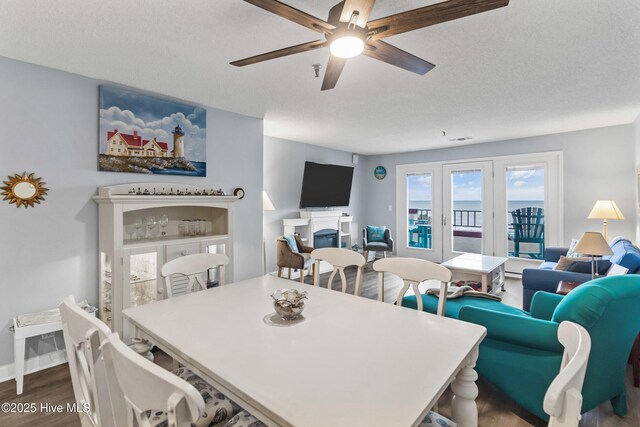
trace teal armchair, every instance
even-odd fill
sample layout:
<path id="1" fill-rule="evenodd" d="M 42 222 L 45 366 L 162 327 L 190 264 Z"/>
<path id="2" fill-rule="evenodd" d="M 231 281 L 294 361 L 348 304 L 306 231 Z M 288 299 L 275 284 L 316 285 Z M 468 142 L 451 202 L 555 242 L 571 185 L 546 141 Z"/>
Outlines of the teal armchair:
<path id="1" fill-rule="evenodd" d="M 557 338 L 557 329 L 561 321 L 571 321 L 582 325 L 590 334 L 592 346 L 584 382 L 582 414 L 607 401 L 611 401 L 615 414 L 626 415 L 625 373 L 628 357 L 635 339 L 640 331 L 640 275 L 627 275 L 597 279 L 581 285 L 566 296 L 542 292 L 536 293 L 533 298 L 530 313 L 507 312 L 472 306 L 460 307 L 458 319 L 486 326 L 488 335 L 481 344 L 476 371 L 526 409 L 543 419 L 549 420 L 542 407 L 545 392 L 559 370 L 563 349 Z"/>

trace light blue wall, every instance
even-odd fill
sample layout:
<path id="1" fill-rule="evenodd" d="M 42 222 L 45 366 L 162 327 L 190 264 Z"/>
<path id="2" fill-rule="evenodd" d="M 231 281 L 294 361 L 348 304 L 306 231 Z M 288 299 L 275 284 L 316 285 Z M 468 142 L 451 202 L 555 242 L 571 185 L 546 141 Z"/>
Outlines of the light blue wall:
<path id="1" fill-rule="evenodd" d="M 634 183 L 634 187 L 636 190 L 636 210 L 635 214 L 636 222 L 636 242 L 640 242 L 640 188 L 639 190 L 640 183 L 638 177 L 640 170 L 640 114 L 632 124 L 632 128 L 635 147 L 635 164 L 636 178 Z"/>
<path id="2" fill-rule="evenodd" d="M 364 204 L 361 208 L 365 224 L 387 225 L 395 231 L 396 217 L 396 166 L 404 164 L 449 161 L 562 150 L 564 163 L 564 240 L 567 244 L 571 238 L 578 238 L 587 230 L 602 231 L 602 222 L 586 219 L 596 199 L 614 199 L 626 217 L 624 221 L 609 221 L 609 236 L 622 235 L 633 239 L 636 235 L 635 180 L 635 145 L 632 125 L 623 125 L 595 129 L 449 148 L 389 155 L 371 156 L 364 159 L 365 173 Z M 373 170 L 378 164 L 387 168 L 387 178 L 381 181 L 374 178 Z M 392 205 L 392 212 L 387 208 Z"/>
<path id="3" fill-rule="evenodd" d="M 343 210 L 354 216 L 354 221 L 359 222 L 362 214 L 361 208 L 364 204 L 363 193 L 363 186 L 365 179 L 363 174 L 365 169 L 360 165 L 352 165 L 352 153 L 315 146 L 287 140 L 264 136 L 264 188 L 272 201 L 276 210 L 271 212 L 265 212 L 265 235 L 267 262 L 267 271 L 272 271 L 276 269 L 275 241 L 283 232 L 282 218 L 299 218 L 299 206 L 305 161 L 311 161 L 320 163 L 335 164 L 354 167 L 354 176 L 349 208 Z"/>
<path id="4" fill-rule="evenodd" d="M 0 203 L 0 366 L 13 361 L 12 335 L 8 328 L 12 317 L 20 313 L 32 312 L 55 307 L 64 295 L 73 294 L 75 298 L 97 303 L 98 275 L 98 223 L 97 206 L 91 199 L 98 187 L 120 183 L 147 181 L 175 181 L 223 189 L 231 193 L 235 187 L 244 187 L 247 196 L 236 203 L 234 214 L 235 261 L 234 266 L 235 279 L 240 280 L 261 274 L 262 212 L 261 208 L 263 121 L 211 108 L 207 108 L 207 178 L 159 176 L 102 172 L 97 172 L 98 140 L 98 85 L 104 82 L 11 60 L 0 57 L 0 121 L 2 152 L 0 156 L 0 177 L 4 180 L 8 175 L 28 171 L 42 177 L 50 191 L 44 202 L 34 208 L 18 209 L 6 202 Z M 47 352 L 53 348 L 53 342 L 30 340 L 28 354 Z"/>

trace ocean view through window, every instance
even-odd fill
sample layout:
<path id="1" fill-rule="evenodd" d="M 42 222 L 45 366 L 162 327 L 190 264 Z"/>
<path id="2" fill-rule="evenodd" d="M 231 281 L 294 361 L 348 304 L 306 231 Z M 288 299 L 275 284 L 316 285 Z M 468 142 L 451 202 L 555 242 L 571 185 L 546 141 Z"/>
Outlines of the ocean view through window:
<path id="1" fill-rule="evenodd" d="M 508 211 L 507 215 L 508 223 L 507 227 L 508 251 L 509 256 L 521 258 L 544 259 L 545 218 L 544 214 L 545 210 L 544 200 L 545 191 L 544 187 L 545 177 L 544 167 L 539 165 L 532 165 L 528 166 L 506 167 L 506 194 Z"/>
<path id="2" fill-rule="evenodd" d="M 427 249 L 432 249 L 433 245 L 432 236 L 432 225 L 433 220 L 432 201 L 433 196 L 432 187 L 432 173 L 422 173 L 424 174 L 408 175 L 407 179 L 408 219 L 408 231 L 407 242 L 409 247 Z"/>
<path id="3" fill-rule="evenodd" d="M 505 236 L 508 241 L 508 255 L 514 257 L 540 259 L 544 250 L 544 166 L 526 166 L 508 167 L 506 171 L 506 189 L 507 227 Z M 475 170 L 455 171 L 451 176 L 452 206 L 448 216 L 452 224 L 453 241 L 453 251 L 472 252 L 480 253 L 483 225 L 482 198 L 482 172 Z M 407 242 L 409 247 L 428 249 L 433 247 L 432 235 L 433 227 L 432 173 L 412 174 L 406 177 L 407 185 L 407 207 L 408 231 Z M 471 240 L 477 240 L 475 245 Z"/>

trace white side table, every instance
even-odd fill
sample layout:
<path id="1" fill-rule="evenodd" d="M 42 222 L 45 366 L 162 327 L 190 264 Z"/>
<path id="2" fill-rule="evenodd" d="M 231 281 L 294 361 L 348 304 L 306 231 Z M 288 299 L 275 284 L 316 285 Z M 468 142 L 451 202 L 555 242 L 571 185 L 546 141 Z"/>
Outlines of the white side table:
<path id="1" fill-rule="evenodd" d="M 463 253 L 463 254 L 442 263 L 441 265 L 451 270 L 455 274 L 456 272 L 467 273 L 481 276 L 481 290 L 485 293 L 489 292 L 490 288 L 494 291 L 498 288 L 504 291 L 505 273 L 505 264 L 509 258 L 502 257 L 488 256 L 479 254 Z"/>
<path id="2" fill-rule="evenodd" d="M 27 338 L 62 330 L 62 324 L 61 320 L 54 321 L 48 323 L 36 324 L 25 326 L 18 326 L 17 318 L 13 318 L 14 336 L 14 365 L 16 386 L 16 390 L 18 395 L 22 394 L 23 390 L 23 384 L 25 361 L 25 343 Z"/>

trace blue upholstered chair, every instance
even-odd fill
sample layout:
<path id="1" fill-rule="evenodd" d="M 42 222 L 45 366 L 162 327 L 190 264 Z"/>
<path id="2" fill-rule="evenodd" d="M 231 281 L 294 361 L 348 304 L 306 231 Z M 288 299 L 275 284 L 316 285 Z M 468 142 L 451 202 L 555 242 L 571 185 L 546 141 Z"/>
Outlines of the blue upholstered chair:
<path id="1" fill-rule="evenodd" d="M 363 230 L 363 254 L 367 263 L 369 252 L 383 252 L 383 255 L 386 259 L 387 252 L 392 253 L 394 243 L 390 233 L 390 230 L 384 226 L 366 226 Z"/>
<path id="2" fill-rule="evenodd" d="M 640 331 L 640 275 L 624 275 L 601 278 L 583 284 L 565 296 L 540 291 L 533 296 L 530 313 L 493 301 L 479 301 L 472 306 L 453 300 L 447 301 L 447 316 L 485 326 L 488 334 L 481 344 L 476 368 L 477 372 L 523 407 L 543 419 L 549 419 L 543 408 L 543 399 L 546 391 L 560 367 L 563 350 L 557 338 L 558 325 L 563 321 L 570 321 L 581 325 L 590 333 L 592 344 L 583 390 L 582 414 L 607 401 L 611 401 L 615 413 L 623 416 L 627 411 L 625 384 L 625 374 L 628 357 L 635 339 Z M 434 297 L 422 295 L 425 311 L 430 311 Z M 402 306 L 416 307 L 416 300 L 414 296 L 404 298 Z"/>

